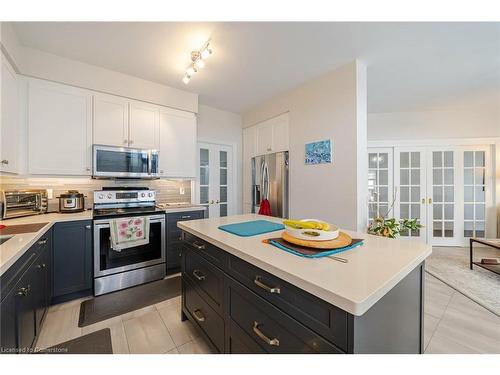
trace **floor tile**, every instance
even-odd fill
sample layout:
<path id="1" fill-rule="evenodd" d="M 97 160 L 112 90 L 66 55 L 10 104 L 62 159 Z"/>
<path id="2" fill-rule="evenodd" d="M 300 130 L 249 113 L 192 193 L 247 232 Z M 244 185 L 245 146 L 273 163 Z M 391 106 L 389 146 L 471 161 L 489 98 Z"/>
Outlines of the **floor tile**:
<path id="1" fill-rule="evenodd" d="M 426 273 L 425 284 L 425 294 L 424 307 L 425 313 L 433 316 L 436 318 L 440 319 L 443 315 L 446 309 L 446 308 L 455 292 L 455 290 L 450 287 L 439 280 L 427 274 Z"/>
<path id="2" fill-rule="evenodd" d="M 180 354 L 177 348 L 175 348 L 171 350 L 164 354 Z"/>
<path id="3" fill-rule="evenodd" d="M 173 304 L 180 307 L 181 305 L 181 296 L 177 296 L 177 297 L 172 298 L 161 302 L 156 304 L 155 305 L 158 310 L 159 310 L 167 306 L 173 305 Z"/>
<path id="4" fill-rule="evenodd" d="M 45 319 L 41 333 L 36 346 L 39 348 L 45 348 L 79 337 L 82 333 L 82 329 L 78 327 L 78 323 L 80 307 L 77 305 L 72 307 L 54 311 L 49 311 Z"/>
<path id="5" fill-rule="evenodd" d="M 426 354 L 475 354 L 479 353 L 472 348 L 462 343 L 456 341 L 445 335 L 441 335 L 439 332 L 435 332 L 430 342 L 425 351 Z"/>
<path id="6" fill-rule="evenodd" d="M 76 306 L 80 306 L 83 301 L 93 298 L 92 296 L 88 296 L 90 297 L 86 297 L 67 302 L 62 303 L 55 305 L 50 306 L 48 311 L 51 312 L 58 311 L 66 309 L 75 307 Z"/>
<path id="7" fill-rule="evenodd" d="M 189 342 L 179 347 L 178 348 L 180 354 L 213 354 L 213 352 L 208 345 L 201 337 L 197 339 Z"/>
<path id="8" fill-rule="evenodd" d="M 424 314 L 424 348 L 427 348 L 432 336 L 434 333 L 437 327 L 440 320 L 440 319 L 437 318 L 429 314 Z"/>
<path id="9" fill-rule="evenodd" d="M 187 321 L 182 322 L 181 317 L 180 306 L 175 306 L 177 305 L 173 304 L 165 307 L 159 310 L 160 315 L 173 339 L 176 346 L 178 347 L 195 339 L 199 337 L 199 333 L 193 326 L 191 322 Z"/>
<path id="10" fill-rule="evenodd" d="M 128 343 L 130 352 L 132 353 L 149 354 L 159 354 L 168 352 L 175 347 L 175 345 L 166 327 L 157 311 L 153 311 L 143 315 L 123 322 Z"/>
<path id="11" fill-rule="evenodd" d="M 132 311 L 128 313 L 126 313 L 122 315 L 121 316 L 122 321 L 124 321 L 139 317 L 146 314 L 151 312 L 156 311 L 155 305 L 150 305 L 152 306 L 147 306 L 143 308 Z"/>

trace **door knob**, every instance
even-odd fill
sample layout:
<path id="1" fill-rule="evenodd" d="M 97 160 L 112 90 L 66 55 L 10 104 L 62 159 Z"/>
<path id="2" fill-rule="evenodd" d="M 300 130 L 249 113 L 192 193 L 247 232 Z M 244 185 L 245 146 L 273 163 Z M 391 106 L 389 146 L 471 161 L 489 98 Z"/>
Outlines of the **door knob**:
<path id="1" fill-rule="evenodd" d="M 218 204 L 221 202 L 218 200 L 217 199 L 215 203 Z"/>
<path id="2" fill-rule="evenodd" d="M 431 204 L 432 204 L 432 198 L 428 198 L 428 203 Z"/>
<path id="3" fill-rule="evenodd" d="M 425 204 L 425 198 L 422 198 L 421 203 L 424 204 Z"/>
<path id="4" fill-rule="evenodd" d="M 211 199 L 210 204 L 214 204 L 214 200 L 212 200 Z"/>

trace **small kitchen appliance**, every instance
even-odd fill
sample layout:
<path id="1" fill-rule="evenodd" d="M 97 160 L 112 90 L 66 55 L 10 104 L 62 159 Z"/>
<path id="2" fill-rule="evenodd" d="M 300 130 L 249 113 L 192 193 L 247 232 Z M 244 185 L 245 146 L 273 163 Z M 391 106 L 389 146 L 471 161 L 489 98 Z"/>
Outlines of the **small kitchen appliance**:
<path id="1" fill-rule="evenodd" d="M 99 295 L 164 278 L 166 274 L 166 238 L 165 211 L 156 207 L 156 192 L 145 187 L 116 187 L 108 188 L 104 187 L 101 191 L 94 191 L 93 218 L 94 282 L 94 295 Z M 122 249 L 113 249 L 110 230 L 112 221 L 117 218 L 129 218 L 145 218 L 149 224 L 149 243 Z"/>
<path id="2" fill-rule="evenodd" d="M 29 190 L 3 190 L 1 196 L 2 214 L 2 218 L 5 219 L 46 213 L 48 207 L 47 194 L 47 190 L 39 189 L 31 189 Z"/>
<path id="3" fill-rule="evenodd" d="M 58 197 L 59 201 L 59 213 L 68 213 L 81 212 L 85 210 L 85 195 L 75 190 L 70 190 L 62 194 Z"/>

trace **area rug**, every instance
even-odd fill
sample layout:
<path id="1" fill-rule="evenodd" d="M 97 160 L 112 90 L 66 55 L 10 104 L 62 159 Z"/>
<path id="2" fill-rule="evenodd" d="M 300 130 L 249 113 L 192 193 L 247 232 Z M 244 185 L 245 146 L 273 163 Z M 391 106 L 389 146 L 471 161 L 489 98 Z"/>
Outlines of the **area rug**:
<path id="1" fill-rule="evenodd" d="M 469 267 L 469 249 L 461 247 L 433 247 L 433 253 L 426 261 L 426 271 L 430 274 L 468 297 L 474 301 L 498 316 L 500 316 L 500 276 L 475 265 L 472 271 Z M 484 257 L 496 258 L 500 258 L 500 250 L 478 247 L 474 249 L 474 260 L 479 260 Z"/>
<path id="2" fill-rule="evenodd" d="M 39 352 L 39 354 L 113 354 L 112 346 L 111 333 L 110 328 L 105 328 L 91 333 L 45 349 Z"/>
<path id="3" fill-rule="evenodd" d="M 78 326 L 83 327 L 108 319 L 148 306 L 152 305 L 177 296 L 181 294 L 181 276 L 175 276 L 119 291 L 97 297 L 82 302 L 80 308 L 79 322 Z"/>

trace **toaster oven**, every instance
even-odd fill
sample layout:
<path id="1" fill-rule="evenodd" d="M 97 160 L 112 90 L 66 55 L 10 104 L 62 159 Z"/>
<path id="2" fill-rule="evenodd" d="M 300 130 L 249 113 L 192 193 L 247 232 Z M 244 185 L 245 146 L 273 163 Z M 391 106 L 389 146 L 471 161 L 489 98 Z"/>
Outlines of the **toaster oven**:
<path id="1" fill-rule="evenodd" d="M 34 215 L 46 213 L 48 205 L 47 194 L 47 190 L 39 189 L 32 189 L 28 190 L 2 190 L 2 218 L 6 219 L 24 216 Z"/>

